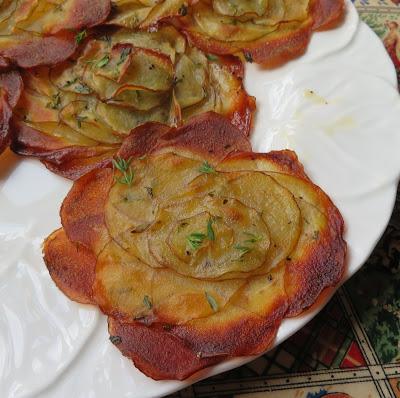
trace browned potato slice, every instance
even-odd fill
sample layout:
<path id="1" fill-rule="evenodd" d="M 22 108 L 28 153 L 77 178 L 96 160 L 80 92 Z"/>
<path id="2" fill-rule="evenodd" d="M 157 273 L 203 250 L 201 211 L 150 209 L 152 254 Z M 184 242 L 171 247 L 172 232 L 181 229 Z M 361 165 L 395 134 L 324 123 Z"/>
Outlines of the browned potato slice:
<path id="1" fill-rule="evenodd" d="M 43 0 L 11 1 L 7 0 L 0 3 L 0 54 L 12 64 L 27 68 L 42 65 L 53 65 L 63 61 L 72 55 L 84 37 L 85 33 L 74 33 L 99 24 L 103 22 L 110 12 L 111 4 L 109 0 L 94 1 L 90 0 L 82 0 L 50 1 Z"/>
<path id="2" fill-rule="evenodd" d="M 99 256 L 96 267 L 96 280 L 94 286 L 94 294 L 99 305 L 104 312 L 117 318 L 127 320 L 146 320 L 179 324 L 187 321 L 212 315 L 214 311 L 208 302 L 207 295 L 215 300 L 219 308 L 223 308 L 230 298 L 245 282 L 230 280 L 231 281 L 211 282 L 184 278 L 166 269 L 154 269 L 132 257 L 115 243 L 109 243 Z M 178 303 L 182 311 L 175 311 Z M 176 283 L 180 286 L 179 290 L 175 290 Z M 118 308 L 118 312 L 115 312 L 114 308 Z"/>
<path id="3" fill-rule="evenodd" d="M 268 0 L 213 0 L 212 4 L 214 10 L 218 13 L 222 15 L 234 16 L 238 16 L 249 13 L 254 14 L 260 16 L 264 15 L 271 7 L 271 3 L 274 1 Z"/>

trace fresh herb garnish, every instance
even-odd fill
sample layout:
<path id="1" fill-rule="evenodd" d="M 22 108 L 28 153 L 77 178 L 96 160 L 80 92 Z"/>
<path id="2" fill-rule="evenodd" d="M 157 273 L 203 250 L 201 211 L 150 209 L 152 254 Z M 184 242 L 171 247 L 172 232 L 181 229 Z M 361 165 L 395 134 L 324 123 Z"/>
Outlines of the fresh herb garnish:
<path id="1" fill-rule="evenodd" d="M 202 244 L 204 240 L 205 240 L 207 236 L 205 234 L 197 232 L 194 232 L 187 237 L 187 240 L 189 245 L 193 250 L 197 250 Z"/>
<path id="2" fill-rule="evenodd" d="M 81 116 L 77 115 L 76 117 L 78 128 L 81 128 L 82 124 L 81 126 L 82 121 L 86 120 L 88 118 L 85 116 Z"/>
<path id="3" fill-rule="evenodd" d="M 103 68 L 109 63 L 110 57 L 108 54 L 106 55 L 104 55 L 98 62 L 97 60 L 96 67 L 99 68 Z"/>
<path id="4" fill-rule="evenodd" d="M 122 184 L 129 185 L 129 186 L 133 183 L 134 173 L 130 165 L 132 161 L 132 157 L 127 160 L 126 160 L 122 158 L 118 157 L 112 161 L 114 168 L 118 170 L 122 173 L 122 177 L 120 177 L 116 178 L 116 181 Z"/>
<path id="5" fill-rule="evenodd" d="M 122 342 L 122 338 L 119 336 L 112 336 L 112 334 L 109 338 L 112 344 L 117 345 L 121 344 Z"/>
<path id="6" fill-rule="evenodd" d="M 86 38 L 87 34 L 86 30 L 84 30 L 76 34 L 75 39 L 76 43 L 79 44 Z"/>
<path id="7" fill-rule="evenodd" d="M 248 236 L 250 238 L 246 240 L 245 239 L 244 243 L 254 243 L 258 242 L 263 238 L 252 233 L 246 232 L 244 232 L 244 235 Z"/>
<path id="8" fill-rule="evenodd" d="M 240 252 L 240 258 L 241 258 L 245 255 L 251 251 L 251 247 L 250 249 L 249 247 L 238 244 L 239 245 L 235 245 L 234 248 Z"/>
<path id="9" fill-rule="evenodd" d="M 207 236 L 210 241 L 215 241 L 215 234 L 212 225 L 214 221 L 214 220 L 210 218 L 207 224 Z"/>
<path id="10" fill-rule="evenodd" d="M 151 299 L 150 300 L 149 296 L 145 295 L 143 301 L 143 303 L 149 310 L 152 309 L 153 305 Z"/>
<path id="11" fill-rule="evenodd" d="M 117 62 L 117 66 L 120 66 L 126 59 L 131 52 L 133 50 L 129 47 L 126 47 L 122 49 L 122 52 L 121 52 L 119 61 Z"/>
<path id="12" fill-rule="evenodd" d="M 58 93 L 51 96 L 52 100 L 51 101 L 47 103 L 46 107 L 48 108 L 55 109 L 59 109 L 61 105 L 61 95 L 58 91 Z"/>
<path id="13" fill-rule="evenodd" d="M 216 55 L 207 53 L 206 56 L 206 57 L 208 60 L 213 62 L 218 61 L 218 57 Z"/>
<path id="14" fill-rule="evenodd" d="M 205 296 L 211 308 L 214 312 L 217 312 L 218 310 L 218 304 L 214 297 L 207 292 L 205 292 Z"/>
<path id="15" fill-rule="evenodd" d="M 205 161 L 201 166 L 199 169 L 200 172 L 206 174 L 211 174 L 216 173 L 216 171 L 214 167 L 207 162 L 209 161 Z"/>

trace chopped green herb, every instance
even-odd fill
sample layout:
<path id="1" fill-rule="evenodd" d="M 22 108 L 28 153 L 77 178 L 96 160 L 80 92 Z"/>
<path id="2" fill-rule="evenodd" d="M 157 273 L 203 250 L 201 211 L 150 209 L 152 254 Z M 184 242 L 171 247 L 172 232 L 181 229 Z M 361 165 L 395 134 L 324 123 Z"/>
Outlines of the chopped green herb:
<path id="1" fill-rule="evenodd" d="M 216 173 L 216 171 L 214 167 L 207 162 L 209 161 L 205 161 L 201 166 L 199 169 L 199 170 L 201 173 L 210 174 Z"/>
<path id="2" fill-rule="evenodd" d="M 85 116 L 81 116 L 77 115 L 76 117 L 78 128 L 82 128 L 81 127 L 82 120 L 83 121 L 88 118 Z"/>
<path id="3" fill-rule="evenodd" d="M 149 296 L 145 295 L 143 301 L 144 305 L 150 310 L 153 307 L 151 299 L 150 300 Z"/>
<path id="4" fill-rule="evenodd" d="M 126 47 L 122 49 L 122 52 L 121 52 L 119 61 L 117 62 L 117 66 L 120 66 L 126 59 L 131 52 L 133 50 L 129 47 Z"/>
<path id="5" fill-rule="evenodd" d="M 210 53 L 206 54 L 206 57 L 208 60 L 213 62 L 218 61 L 218 56 L 217 56 L 213 54 L 208 54 Z"/>
<path id="6" fill-rule="evenodd" d="M 84 30 L 76 34 L 75 39 L 76 43 L 79 44 L 87 37 L 87 33 L 86 30 Z"/>
<path id="7" fill-rule="evenodd" d="M 109 63 L 110 57 L 108 54 L 104 56 L 98 61 L 97 60 L 96 67 L 99 68 L 103 68 Z"/>
<path id="8" fill-rule="evenodd" d="M 263 238 L 261 237 L 256 235 L 248 232 L 244 232 L 245 235 L 249 237 L 249 239 L 245 240 L 244 243 L 254 243 L 258 242 Z"/>
<path id="9" fill-rule="evenodd" d="M 112 161 L 114 168 L 121 172 L 122 173 L 122 177 L 120 177 L 116 178 L 116 181 L 122 184 L 129 185 L 129 186 L 133 183 L 134 173 L 130 165 L 132 161 L 132 157 L 127 160 L 126 160 L 122 158 L 118 157 Z"/>
<path id="10" fill-rule="evenodd" d="M 218 310 L 218 304 L 214 297 L 207 292 L 205 292 L 205 296 L 211 308 L 214 312 L 217 312 Z"/>
<path id="11" fill-rule="evenodd" d="M 214 221 L 210 218 L 207 224 L 207 236 L 210 241 L 215 241 L 215 234 L 212 225 Z"/>
<path id="12" fill-rule="evenodd" d="M 46 107 L 48 108 L 55 109 L 59 109 L 61 105 L 61 94 L 59 93 L 52 95 L 52 99 L 51 101 L 47 103 Z"/>
<path id="13" fill-rule="evenodd" d="M 313 233 L 313 240 L 317 240 L 319 239 L 319 235 L 321 233 L 317 230 L 316 229 Z"/>
<path id="14" fill-rule="evenodd" d="M 196 250 L 200 247 L 207 236 L 205 234 L 196 232 L 191 234 L 186 238 L 190 247 L 194 250 Z"/>
<path id="15" fill-rule="evenodd" d="M 233 247 L 241 253 L 240 255 L 240 259 L 241 258 L 245 255 L 251 251 L 251 248 L 250 248 L 246 246 L 240 245 L 236 245 Z"/>
<path id="16" fill-rule="evenodd" d="M 121 344 L 122 342 L 122 338 L 119 336 L 110 336 L 109 338 L 112 344 L 117 345 Z"/>

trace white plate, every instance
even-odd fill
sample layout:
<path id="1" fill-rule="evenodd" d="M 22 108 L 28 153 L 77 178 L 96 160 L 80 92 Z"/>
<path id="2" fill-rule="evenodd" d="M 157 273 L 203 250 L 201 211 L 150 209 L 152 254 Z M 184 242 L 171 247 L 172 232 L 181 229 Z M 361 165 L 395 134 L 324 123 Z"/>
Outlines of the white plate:
<path id="1" fill-rule="evenodd" d="M 295 149 L 310 176 L 330 194 L 342 212 L 347 226 L 346 236 L 349 247 L 347 278 L 355 273 L 366 260 L 386 226 L 393 207 L 400 168 L 400 105 L 394 68 L 379 39 L 358 18 L 356 11 L 349 0 L 346 21 L 339 29 L 315 34 L 306 55 L 281 68 L 265 72 L 255 65 L 248 65 L 246 82 L 247 90 L 257 98 L 258 108 L 255 129 L 252 140 L 255 150 L 260 152 L 287 147 Z M 28 397 L 53 398 L 160 397 L 185 387 L 198 380 L 244 364 L 253 358 L 233 359 L 205 371 L 185 382 L 156 382 L 144 376 L 109 342 L 105 319 L 95 308 L 76 304 L 65 297 L 55 286 L 42 262 L 41 241 L 53 230 L 59 227 L 59 206 L 72 183 L 50 173 L 38 162 L 32 159 L 22 160 L 8 152 L 1 156 L 0 187 L 0 396 L 6 398 Z M 284 321 L 279 330 L 275 345 L 281 343 L 311 319 L 322 308 L 301 317 Z"/>

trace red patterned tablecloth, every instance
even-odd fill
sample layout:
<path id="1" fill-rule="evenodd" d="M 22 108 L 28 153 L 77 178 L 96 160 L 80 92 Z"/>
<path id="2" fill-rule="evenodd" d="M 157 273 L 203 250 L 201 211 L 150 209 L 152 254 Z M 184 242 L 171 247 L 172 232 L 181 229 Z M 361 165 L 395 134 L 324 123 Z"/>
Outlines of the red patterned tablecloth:
<path id="1" fill-rule="evenodd" d="M 272 398 L 389 398 L 400 397 L 400 190 L 395 210 L 390 223 L 383 237 L 372 255 L 361 271 L 343 286 L 322 312 L 298 333 L 274 350 L 245 366 L 196 384 L 170 397 L 171 398 L 209 397 Z M 373 29 L 382 40 L 396 67 L 400 82 L 400 0 L 354 0 L 362 19 Z"/>

